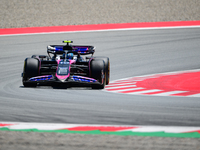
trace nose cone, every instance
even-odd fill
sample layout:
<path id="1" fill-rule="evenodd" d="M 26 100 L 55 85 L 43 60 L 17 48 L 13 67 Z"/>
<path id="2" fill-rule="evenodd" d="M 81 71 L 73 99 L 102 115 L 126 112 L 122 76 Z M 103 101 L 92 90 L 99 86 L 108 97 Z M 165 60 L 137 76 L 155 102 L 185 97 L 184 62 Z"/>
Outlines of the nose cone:
<path id="1" fill-rule="evenodd" d="M 64 82 L 68 80 L 69 76 L 70 75 L 66 75 L 64 76 L 58 75 L 56 74 L 57 79 L 62 82 Z"/>
<path id="2" fill-rule="evenodd" d="M 67 81 L 70 75 L 70 61 L 66 60 L 60 60 L 59 62 L 58 60 L 58 65 L 56 73 L 56 77 L 59 81 L 63 82 Z"/>

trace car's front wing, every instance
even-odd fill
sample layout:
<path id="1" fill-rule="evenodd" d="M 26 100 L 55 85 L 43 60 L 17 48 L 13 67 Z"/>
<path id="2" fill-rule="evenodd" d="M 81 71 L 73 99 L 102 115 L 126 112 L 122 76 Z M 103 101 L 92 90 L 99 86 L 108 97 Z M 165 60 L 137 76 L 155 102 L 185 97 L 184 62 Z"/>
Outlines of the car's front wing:
<path id="1" fill-rule="evenodd" d="M 43 83 L 56 83 L 67 84 L 71 83 L 74 84 L 72 83 L 81 84 L 102 84 L 95 79 L 87 77 L 82 76 L 78 76 L 74 75 L 71 76 L 67 79 L 63 81 L 58 80 L 55 76 L 51 75 L 45 75 L 43 76 L 39 76 L 33 77 L 26 81 L 27 82 L 31 83 L 30 82 L 34 83 L 32 82 Z"/>

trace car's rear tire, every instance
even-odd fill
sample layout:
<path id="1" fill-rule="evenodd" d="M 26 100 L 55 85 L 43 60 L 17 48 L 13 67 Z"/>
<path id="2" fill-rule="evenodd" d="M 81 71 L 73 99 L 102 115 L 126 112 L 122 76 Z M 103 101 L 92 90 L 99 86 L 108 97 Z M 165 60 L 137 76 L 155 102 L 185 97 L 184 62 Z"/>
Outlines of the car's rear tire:
<path id="1" fill-rule="evenodd" d="M 97 80 L 99 83 L 100 81 L 100 84 L 96 84 L 92 85 L 92 88 L 95 89 L 104 89 L 106 82 L 106 77 L 105 68 L 105 64 L 103 60 L 101 59 L 92 59 L 90 63 L 90 74 L 91 78 L 93 78 Z"/>
<path id="2" fill-rule="evenodd" d="M 108 85 L 110 80 L 110 62 L 108 57 L 103 57 L 99 56 L 101 57 L 95 57 L 93 58 L 98 58 L 103 60 L 105 64 L 106 80 L 106 85 Z"/>
<path id="3" fill-rule="evenodd" d="M 24 64 L 23 76 L 22 81 L 24 86 L 27 87 L 33 87 L 37 86 L 37 83 L 36 82 L 32 83 L 30 82 L 26 82 L 32 77 L 34 77 L 39 75 L 39 61 L 38 59 L 30 58 L 26 58 Z"/>

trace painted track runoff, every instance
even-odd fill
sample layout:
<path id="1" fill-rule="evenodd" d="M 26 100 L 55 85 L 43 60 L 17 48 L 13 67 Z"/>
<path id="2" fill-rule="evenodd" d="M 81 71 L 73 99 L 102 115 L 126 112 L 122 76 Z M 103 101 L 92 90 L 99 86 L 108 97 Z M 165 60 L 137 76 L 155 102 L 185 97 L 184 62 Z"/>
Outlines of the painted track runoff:
<path id="1" fill-rule="evenodd" d="M 169 73 L 158 74 L 150 75 L 135 77 L 128 78 L 114 81 L 105 87 L 105 90 L 109 92 L 119 93 L 128 94 L 141 95 L 164 96 L 181 96 L 196 97 L 200 97 L 200 70 L 189 70 L 187 71 L 181 71 Z"/>
<path id="2" fill-rule="evenodd" d="M 37 34 L 45 34 L 60 33 L 79 32 L 86 32 L 103 31 L 107 31 L 126 30 L 135 30 L 154 29 L 160 29 L 181 28 L 185 28 L 200 27 L 200 21 L 174 21 L 170 22 L 151 22 L 133 23 L 129 23 L 109 24 L 99 24 L 79 25 L 74 25 L 62 26 L 42 27 L 38 27 L 18 28 L 8 28 L 0 29 L 0 34 L 1 36 L 18 35 Z"/>
<path id="3" fill-rule="evenodd" d="M 127 126 L 107 125 L 97 125 L 77 124 L 62 124 L 44 123 L 40 123 L 10 122 L 0 122 L 0 131 L 14 131 L 35 132 L 49 132 L 64 133 L 68 133 L 89 134 L 109 134 L 113 135 L 130 136 L 148 136 L 165 137 L 169 137 L 190 138 L 200 138 L 200 127 L 186 127 L 166 126 L 137 126 L 139 125 L 133 126 Z"/>

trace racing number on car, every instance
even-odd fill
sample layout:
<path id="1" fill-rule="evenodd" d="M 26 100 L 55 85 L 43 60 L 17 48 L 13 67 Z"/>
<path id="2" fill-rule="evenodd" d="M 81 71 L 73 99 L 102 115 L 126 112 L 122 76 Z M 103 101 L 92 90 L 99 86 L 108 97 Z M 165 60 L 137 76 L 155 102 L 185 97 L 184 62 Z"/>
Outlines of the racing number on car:
<path id="1" fill-rule="evenodd" d="M 69 62 L 65 62 L 61 61 L 58 66 L 57 74 L 60 75 L 68 75 L 69 71 Z"/>

